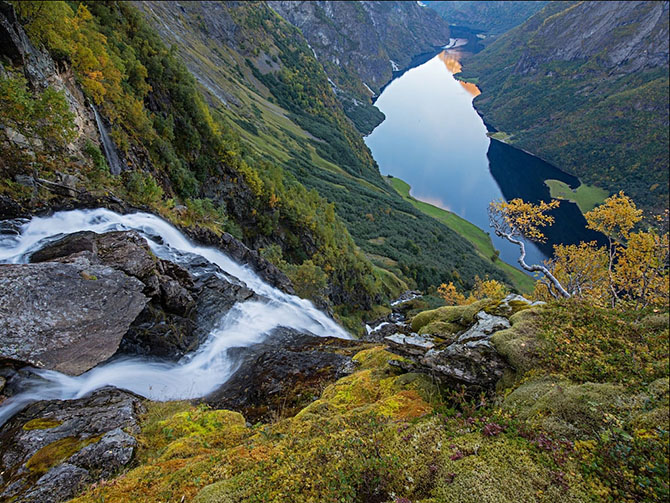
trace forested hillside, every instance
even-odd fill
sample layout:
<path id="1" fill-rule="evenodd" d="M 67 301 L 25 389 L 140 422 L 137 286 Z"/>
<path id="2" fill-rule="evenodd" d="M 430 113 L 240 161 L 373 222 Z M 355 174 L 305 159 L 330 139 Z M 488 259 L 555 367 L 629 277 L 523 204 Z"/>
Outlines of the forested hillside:
<path id="1" fill-rule="evenodd" d="M 644 207 L 662 211 L 668 204 L 668 2 L 552 2 L 522 25 L 505 34 L 483 51 L 465 62 L 462 78 L 476 80 L 483 93 L 475 99 L 475 105 L 490 125 L 505 133 L 508 143 L 536 154 L 562 169 L 578 176 L 585 182 L 614 192 L 623 189 Z"/>
<path id="2" fill-rule="evenodd" d="M 370 98 L 378 94 L 381 88 L 391 80 L 393 72 L 406 68 L 415 56 L 433 52 L 449 42 L 449 29 L 447 24 L 432 11 L 413 2 L 394 1 L 382 2 L 360 1 L 348 2 L 326 1 L 269 1 L 269 5 L 283 17 L 301 30 L 329 78 L 337 97 L 343 103 L 344 111 L 362 133 L 367 134 L 383 119 L 383 115 L 370 104 Z"/>
<path id="3" fill-rule="evenodd" d="M 334 203 L 336 214 L 343 219 L 356 243 L 370 258 L 385 282 L 398 286 L 398 279 L 409 286 L 439 284 L 459 270 L 459 281 L 471 285 L 475 275 L 504 278 L 489 257 L 479 257 L 471 245 L 446 226 L 422 214 L 401 198 L 382 178 L 359 134 L 345 116 L 322 68 L 300 32 L 263 4 L 241 4 L 193 2 L 183 5 L 167 2 L 136 3 L 168 44 L 173 44 L 193 74 L 201 82 L 212 106 L 236 128 L 247 147 L 269 161 L 278 162 L 304 184 Z M 241 69 L 231 74 L 225 70 L 232 67 Z M 215 9 L 216 15 L 205 15 Z"/>
<path id="4" fill-rule="evenodd" d="M 129 3 L 105 2 L 72 5 L 62 2 L 15 2 L 16 20 L 11 5 L 3 3 L 3 28 L 2 111 L 5 139 L 2 143 L 2 191 L 5 216 L 22 215 L 59 207 L 117 205 L 148 208 L 185 227 L 194 225 L 231 233 L 276 264 L 293 279 L 300 294 L 337 306 L 346 305 L 343 314 L 373 307 L 381 298 L 415 286 L 425 287 L 452 280 L 468 289 L 478 274 L 510 281 L 489 257 L 479 256 L 472 244 L 446 226 L 417 211 L 384 182 L 360 135 L 343 112 L 324 71 L 301 34 L 263 3 L 151 3 L 141 4 L 144 14 Z M 99 126 L 109 135 L 121 175 L 112 175 L 99 136 Z"/>

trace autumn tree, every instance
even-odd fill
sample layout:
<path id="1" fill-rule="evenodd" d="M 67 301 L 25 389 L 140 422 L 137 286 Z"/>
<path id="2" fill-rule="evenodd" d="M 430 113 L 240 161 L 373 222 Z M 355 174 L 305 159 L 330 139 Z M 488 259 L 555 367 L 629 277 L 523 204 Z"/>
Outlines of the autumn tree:
<path id="1" fill-rule="evenodd" d="M 596 305 L 604 306 L 608 304 L 610 297 L 607 271 L 608 255 L 604 247 L 598 246 L 597 241 L 586 243 L 582 242 L 577 245 L 555 245 L 553 257 L 545 262 L 546 266 L 571 295 L 581 298 L 587 298 Z M 534 297 L 543 300 L 550 300 L 557 296 L 552 283 L 544 277 L 536 283 Z"/>
<path id="2" fill-rule="evenodd" d="M 456 289 L 452 281 L 448 284 L 442 284 L 437 288 L 438 295 L 440 295 L 448 306 L 471 304 L 479 300 L 486 298 L 500 300 L 506 296 L 509 292 L 507 287 L 498 281 L 493 279 L 486 279 L 482 280 L 479 276 L 476 276 L 474 285 L 470 293 L 467 297 Z"/>
<path id="3" fill-rule="evenodd" d="M 642 217 L 642 211 L 637 209 L 635 203 L 621 191 L 619 194 L 610 197 L 601 205 L 586 213 L 587 227 L 605 235 L 608 240 L 608 274 L 610 291 L 612 295 L 612 306 L 616 302 L 618 296 L 614 274 L 614 267 L 617 250 L 622 247 L 629 237 L 630 232 Z"/>
<path id="4" fill-rule="evenodd" d="M 608 240 L 608 246 L 599 246 L 595 241 L 576 245 L 555 245 L 553 257 L 544 264 L 553 277 L 563 286 L 570 296 L 586 299 L 596 305 L 614 307 L 618 302 L 637 310 L 650 305 L 663 306 L 668 304 L 669 295 L 668 277 L 670 254 L 668 247 L 667 226 L 662 219 L 658 222 L 661 229 L 650 227 L 646 230 L 633 231 L 642 221 L 642 213 L 630 198 L 621 192 L 605 200 L 603 204 L 585 214 L 588 227 L 605 235 Z M 536 283 L 535 296 L 543 299 L 556 298 L 559 292 L 548 276 Z"/>
<path id="5" fill-rule="evenodd" d="M 559 207 L 559 201 L 555 200 L 548 202 L 542 201 L 538 204 L 526 202 L 518 197 L 507 202 L 502 200 L 491 202 L 489 206 L 489 216 L 490 224 L 496 234 L 519 247 L 520 251 L 518 262 L 525 271 L 542 273 L 552 286 L 550 293 L 555 297 L 569 298 L 571 295 L 545 265 L 538 264 L 528 265 L 525 261 L 526 254 L 525 239 L 536 242 L 546 242 L 546 237 L 542 232 L 541 228 L 552 225 L 555 218 L 546 212 Z"/>
<path id="6" fill-rule="evenodd" d="M 608 240 L 607 252 L 608 256 L 607 271 L 612 305 L 621 300 L 632 302 L 635 309 L 643 308 L 649 305 L 668 305 L 668 265 L 669 259 L 667 230 L 664 233 L 652 227 L 634 232 L 634 228 L 642 221 L 643 213 L 628 196 L 620 192 L 606 199 L 604 203 L 585 214 L 588 227 L 604 234 Z M 667 229 L 661 217 L 659 224 Z"/>
<path id="7" fill-rule="evenodd" d="M 466 297 L 460 292 L 456 288 L 452 281 L 447 284 L 442 284 L 437 288 L 438 295 L 443 298 L 447 306 L 460 305 L 464 304 L 466 301 Z"/>
<path id="8" fill-rule="evenodd" d="M 470 296 L 474 300 L 472 301 L 488 298 L 496 300 L 502 300 L 509 292 L 508 288 L 502 283 L 494 279 L 481 279 L 478 275 L 475 278 L 475 283 Z"/>

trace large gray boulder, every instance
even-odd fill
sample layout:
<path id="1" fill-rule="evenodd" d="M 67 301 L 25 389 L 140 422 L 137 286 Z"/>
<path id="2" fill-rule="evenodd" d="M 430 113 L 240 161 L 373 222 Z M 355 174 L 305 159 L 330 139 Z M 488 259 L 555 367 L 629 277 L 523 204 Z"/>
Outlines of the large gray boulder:
<path id="1" fill-rule="evenodd" d="M 507 318 L 481 311 L 476 314 L 474 325 L 467 329 L 445 344 L 431 335 L 409 334 L 398 333 L 384 338 L 392 351 L 405 357 L 404 361 L 394 361 L 393 364 L 411 372 L 427 372 L 444 384 L 452 386 L 465 386 L 471 393 L 492 388 L 502 376 L 507 364 L 494 348 L 490 341 L 491 336 L 496 332 L 511 327 Z"/>
<path id="2" fill-rule="evenodd" d="M 10 420 L 0 430 L 0 443 L 2 450 L 0 457 L 0 501 L 54 503 L 68 500 L 75 496 L 84 484 L 110 477 L 130 462 L 137 445 L 134 435 L 139 432 L 139 415 L 145 411 L 140 398 L 130 393 L 112 388 L 103 388 L 84 398 L 68 401 L 42 401 L 32 404 Z"/>
<path id="3" fill-rule="evenodd" d="M 148 300 L 142 292 L 144 285 L 138 280 L 110 267 L 93 264 L 84 257 L 70 263 L 52 263 L 13 265 L 0 265 L 0 359 L 14 360 L 40 368 L 55 370 L 72 375 L 79 375 L 112 356 L 116 352 L 123 337 Z"/>
<path id="4" fill-rule="evenodd" d="M 223 385 L 202 399 L 208 404 L 219 409 L 232 409 L 240 412 L 251 422 L 272 420 L 278 416 L 287 417 L 295 414 L 320 395 L 323 388 L 354 369 L 352 357 L 361 350 L 371 347 L 369 343 L 332 337 L 320 337 L 281 327 L 274 330 L 263 342 L 246 347 L 232 349 L 228 354 L 237 360 L 239 368 Z"/>
<path id="5" fill-rule="evenodd" d="M 114 268 L 138 279 L 143 283 L 143 292 L 150 300 L 129 327 L 120 345 L 120 353 L 138 354 L 175 360 L 196 349 L 219 319 L 237 303 L 254 298 L 254 293 L 243 284 L 233 278 L 227 276 L 217 267 L 198 256 L 186 254 L 182 255 L 183 266 L 155 256 L 142 236 L 133 231 L 117 231 L 99 234 L 87 230 L 68 235 L 59 240 L 45 246 L 30 257 L 31 262 L 57 261 L 67 263 L 85 258 L 94 263 Z"/>

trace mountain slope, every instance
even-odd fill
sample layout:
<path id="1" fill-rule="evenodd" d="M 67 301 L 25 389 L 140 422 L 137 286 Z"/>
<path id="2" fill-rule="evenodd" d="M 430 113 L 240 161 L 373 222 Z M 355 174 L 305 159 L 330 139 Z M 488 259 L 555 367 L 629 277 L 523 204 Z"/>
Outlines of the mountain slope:
<path id="1" fill-rule="evenodd" d="M 308 273 L 319 287 L 318 296 L 325 295 L 335 304 L 348 303 L 355 309 L 368 308 L 380 297 L 379 285 L 369 262 L 356 248 L 341 220 L 336 217 L 332 206 L 275 164 L 247 150 L 233 126 L 206 105 L 191 74 L 131 5 L 111 3 L 78 4 L 76 11 L 64 2 L 23 2 L 14 4 L 28 34 L 24 33 L 11 6 L 2 2 L 3 66 L 0 80 L 3 132 L 0 143 L 0 193 L 3 197 L 3 218 L 59 207 L 131 204 L 157 213 L 183 226 L 204 226 L 218 234 L 228 230 L 254 249 L 278 248 L 287 272 Z M 99 146 L 97 120 L 116 146 L 122 173 L 113 177 Z M 59 130 L 70 131 L 66 138 L 54 138 Z M 353 141 L 361 141 L 352 131 Z"/>
<path id="2" fill-rule="evenodd" d="M 431 52 L 449 42 L 449 29 L 446 23 L 430 10 L 420 6 L 415 2 L 390 1 L 386 2 L 355 1 L 349 2 L 325 1 L 307 2 L 269 1 L 269 5 L 285 19 L 300 29 L 331 80 L 334 90 L 344 106 L 344 110 L 362 133 L 367 134 L 383 119 L 383 114 L 370 105 L 372 93 L 378 94 L 383 86 L 391 80 L 394 71 L 407 67 L 416 55 Z"/>
<path id="3" fill-rule="evenodd" d="M 439 14 L 448 24 L 466 28 L 484 31 L 488 34 L 498 35 L 522 23 L 543 8 L 547 1 L 493 1 L 485 0 L 483 1 L 426 1 L 425 4 Z"/>
<path id="4" fill-rule="evenodd" d="M 504 35 L 486 49 L 466 62 L 462 78 L 476 79 L 483 92 L 475 101 L 475 106 L 492 126 L 511 135 L 508 141 L 518 147 L 532 152 L 589 183 L 611 191 L 624 190 L 645 207 L 661 210 L 668 205 L 668 2 L 552 2 L 525 23 Z"/>
<path id="5" fill-rule="evenodd" d="M 471 285 L 475 275 L 496 277 L 510 281 L 490 258 L 479 255 L 472 245 L 448 227 L 423 214 L 401 198 L 383 179 L 360 136 L 343 114 L 325 74 L 300 32 L 262 3 L 208 2 L 137 2 L 137 6 L 169 45 L 173 45 L 203 88 L 216 112 L 238 130 L 248 149 L 270 161 L 278 162 L 304 184 L 334 203 L 336 214 L 344 220 L 357 245 L 370 257 L 384 279 L 397 284 L 397 279 L 422 287 L 452 280 L 454 270 L 458 270 L 462 285 Z"/>

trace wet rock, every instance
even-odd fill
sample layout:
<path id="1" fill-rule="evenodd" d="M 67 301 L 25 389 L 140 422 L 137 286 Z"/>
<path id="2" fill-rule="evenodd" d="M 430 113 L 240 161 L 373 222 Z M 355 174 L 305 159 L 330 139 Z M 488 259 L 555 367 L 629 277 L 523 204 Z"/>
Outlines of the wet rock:
<path id="1" fill-rule="evenodd" d="M 0 429 L 0 444 L 2 451 L 0 458 L 0 499 L 25 502 L 56 502 L 65 501 L 75 496 L 83 483 L 92 482 L 112 475 L 131 460 L 137 442 L 132 435 L 139 432 L 138 415 L 144 412 L 141 400 L 133 394 L 113 388 L 103 388 L 84 398 L 70 401 L 57 400 L 36 402 L 15 416 Z"/>
<path id="2" fill-rule="evenodd" d="M 406 302 L 422 297 L 421 292 L 417 291 L 408 290 L 402 294 L 396 299 L 391 302 L 392 307 L 398 306 Z"/>
<path id="3" fill-rule="evenodd" d="M 19 361 L 37 367 L 55 370 L 72 375 L 78 375 L 112 356 L 130 325 L 144 307 L 148 299 L 142 293 L 144 285 L 138 280 L 107 266 L 93 264 L 83 256 L 74 264 L 53 263 L 10 265 L 0 265 L 0 358 Z"/>
<path id="4" fill-rule="evenodd" d="M 294 415 L 304 406 L 317 398 L 325 385 L 338 379 L 352 370 L 351 356 L 371 345 L 356 341 L 327 337 L 319 337 L 285 328 L 278 328 L 264 342 L 248 347 L 235 349 L 230 353 L 239 359 L 240 368 L 225 384 L 203 399 L 214 407 L 240 411 L 249 421 L 253 422 Z"/>
<path id="5" fill-rule="evenodd" d="M 386 336 L 387 337 L 396 333 L 401 329 L 401 325 L 393 322 L 386 318 L 381 318 L 366 325 L 366 335 L 364 336 L 364 340 L 369 341 L 382 342 Z"/>
<path id="6" fill-rule="evenodd" d="M 121 428 L 117 428 L 105 434 L 100 440 L 85 447 L 70 458 L 69 462 L 79 467 L 98 473 L 100 477 L 105 478 L 109 477 L 118 467 L 126 465 L 131 459 L 137 444 L 136 439 L 132 436 L 125 432 Z"/>
<path id="7" fill-rule="evenodd" d="M 72 255 L 87 251 L 93 256 L 93 260 L 122 271 L 141 280 L 145 280 L 151 275 L 155 273 L 157 260 L 150 251 L 146 241 L 136 232 L 119 231 L 99 234 L 88 230 L 67 235 L 58 241 L 45 246 L 30 257 L 30 262 L 35 263 L 58 260 L 67 262 Z"/>
<path id="8" fill-rule="evenodd" d="M 142 281 L 144 294 L 151 299 L 130 326 L 120 345 L 120 352 L 128 354 L 139 354 L 176 360 L 197 348 L 217 321 L 237 303 L 254 298 L 254 293 L 239 281 L 223 273 L 218 267 L 195 255 L 181 254 L 178 258 L 183 265 L 156 257 L 151 251 L 145 239 L 134 231 L 118 231 L 101 234 L 84 231 L 68 235 L 34 253 L 30 258 L 31 262 L 56 261 L 68 263 L 82 258 L 117 269 Z"/>
<path id="9" fill-rule="evenodd" d="M 69 500 L 78 492 L 89 479 L 89 474 L 87 470 L 68 463 L 64 463 L 50 470 L 35 483 L 35 488 L 28 492 L 17 500 L 20 502 L 31 503 L 52 503 Z"/>
<path id="10" fill-rule="evenodd" d="M 196 241 L 200 243 L 218 248 L 240 263 L 247 264 L 258 276 L 276 288 L 290 294 L 295 294 L 292 283 L 286 275 L 270 262 L 262 257 L 257 251 L 249 249 L 241 242 L 226 232 L 220 236 L 207 229 L 199 227 L 187 227 L 180 230 Z"/>

